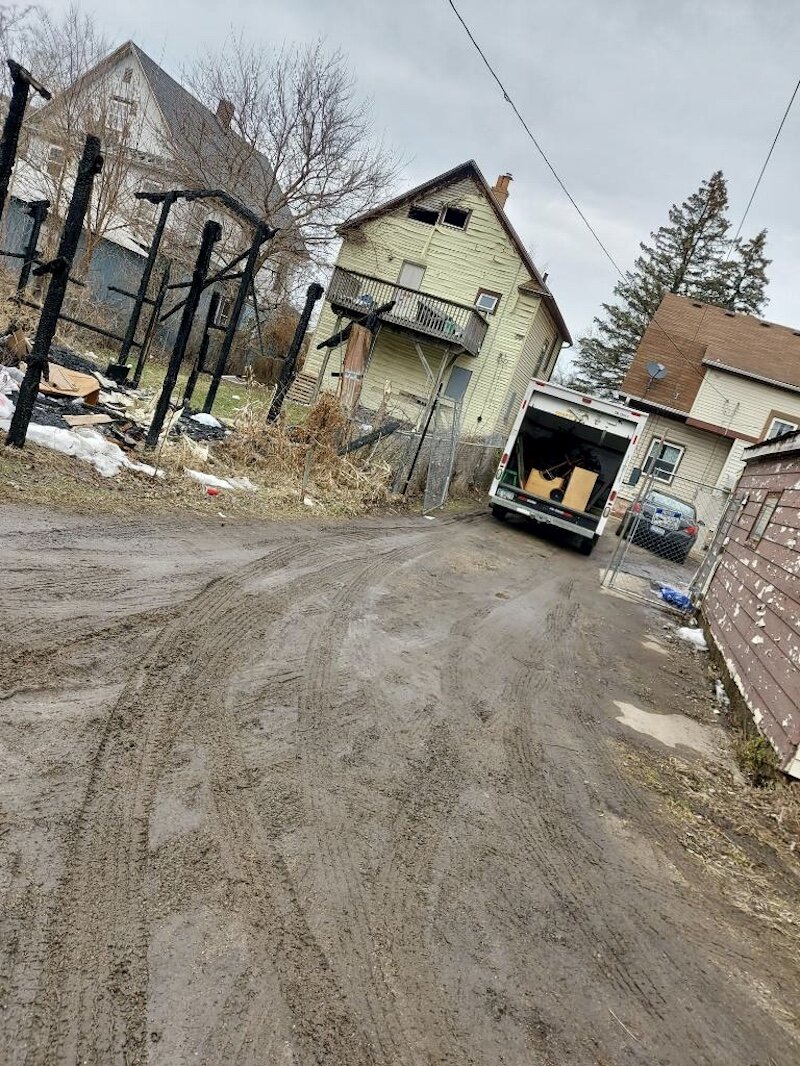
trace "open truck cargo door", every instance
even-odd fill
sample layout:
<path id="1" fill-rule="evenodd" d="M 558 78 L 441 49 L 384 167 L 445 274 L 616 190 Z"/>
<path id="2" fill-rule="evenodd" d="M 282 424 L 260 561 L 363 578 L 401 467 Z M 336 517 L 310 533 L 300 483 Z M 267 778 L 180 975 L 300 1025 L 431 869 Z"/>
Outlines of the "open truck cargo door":
<path id="1" fill-rule="evenodd" d="M 618 491 L 627 462 L 640 438 L 647 415 L 631 408 L 542 381 L 532 381 L 521 404 L 489 493 L 493 513 L 499 517 L 512 513 L 520 514 L 534 521 L 561 528 L 578 536 L 582 552 L 589 555 L 603 531 Z"/>

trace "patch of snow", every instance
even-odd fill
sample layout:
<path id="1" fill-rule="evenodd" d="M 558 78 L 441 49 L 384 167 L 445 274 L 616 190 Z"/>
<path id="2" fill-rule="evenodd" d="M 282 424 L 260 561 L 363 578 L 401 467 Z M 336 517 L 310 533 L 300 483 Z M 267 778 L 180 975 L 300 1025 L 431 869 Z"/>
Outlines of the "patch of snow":
<path id="1" fill-rule="evenodd" d="M 707 651 L 708 648 L 703 631 L 697 628 L 684 627 L 680 627 L 676 630 L 676 634 L 680 639 L 692 644 L 697 650 Z"/>
<path id="2" fill-rule="evenodd" d="M 211 414 L 201 412 L 190 416 L 192 421 L 205 426 L 215 428 L 222 428 L 222 423 Z"/>

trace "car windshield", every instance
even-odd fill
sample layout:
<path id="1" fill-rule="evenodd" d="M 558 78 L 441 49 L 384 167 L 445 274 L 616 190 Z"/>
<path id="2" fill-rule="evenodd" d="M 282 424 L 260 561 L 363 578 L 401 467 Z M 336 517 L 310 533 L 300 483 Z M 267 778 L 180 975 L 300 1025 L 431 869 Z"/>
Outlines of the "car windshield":
<path id="1" fill-rule="evenodd" d="M 651 505 L 657 508 L 661 508 L 671 512 L 680 512 L 684 518 L 695 519 L 695 509 L 689 504 L 683 501 L 658 492 L 652 492 L 648 494 L 647 502 Z"/>

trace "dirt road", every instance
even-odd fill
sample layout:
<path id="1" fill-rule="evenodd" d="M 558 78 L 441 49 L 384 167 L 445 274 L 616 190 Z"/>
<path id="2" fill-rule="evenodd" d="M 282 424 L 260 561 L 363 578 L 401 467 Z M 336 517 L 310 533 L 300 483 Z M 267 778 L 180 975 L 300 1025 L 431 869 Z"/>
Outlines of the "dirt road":
<path id="1" fill-rule="evenodd" d="M 799 1062 L 795 976 L 780 942 L 745 920 L 680 848 L 648 791 L 628 776 L 619 749 L 657 743 L 619 723 L 618 703 L 657 713 L 682 711 L 673 660 L 641 642 L 662 629 L 663 617 L 598 591 L 596 562 L 487 519 L 384 519 L 337 526 L 281 525 L 236 528 L 73 517 L 10 508 L 0 516 L 3 551 L 0 680 L 0 996 L 0 1061 L 17 1066 L 60 1064 L 255 1066 L 497 1066 L 766 1066 Z"/>

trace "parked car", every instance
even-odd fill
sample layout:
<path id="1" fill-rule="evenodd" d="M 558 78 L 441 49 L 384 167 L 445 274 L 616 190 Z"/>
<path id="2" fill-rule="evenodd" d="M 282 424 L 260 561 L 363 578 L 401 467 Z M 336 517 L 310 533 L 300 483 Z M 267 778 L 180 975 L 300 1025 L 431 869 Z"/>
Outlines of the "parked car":
<path id="1" fill-rule="evenodd" d="M 695 542 L 702 524 L 693 505 L 658 490 L 650 490 L 642 500 L 630 504 L 616 532 L 651 551 L 681 563 L 685 561 Z"/>

